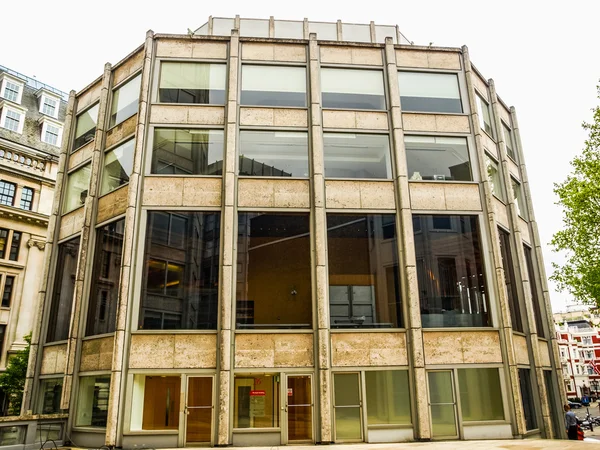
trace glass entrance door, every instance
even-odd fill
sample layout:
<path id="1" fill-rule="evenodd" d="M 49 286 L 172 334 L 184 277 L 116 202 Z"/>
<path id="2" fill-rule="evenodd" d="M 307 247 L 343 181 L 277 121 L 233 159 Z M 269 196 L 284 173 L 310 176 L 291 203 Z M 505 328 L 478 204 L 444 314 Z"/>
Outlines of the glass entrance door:
<path id="1" fill-rule="evenodd" d="M 456 404 L 452 371 L 432 371 L 428 373 L 429 395 L 429 399 L 432 429 L 432 436 L 435 438 L 443 437 L 447 438 L 458 437 L 456 413 Z"/>
<path id="2" fill-rule="evenodd" d="M 288 375 L 287 380 L 286 407 L 287 415 L 287 441 L 305 441 L 312 442 L 313 438 L 312 413 L 312 400 L 311 375 Z"/>
<path id="3" fill-rule="evenodd" d="M 212 445 L 213 400 L 213 377 L 195 377 L 188 377 L 187 395 L 185 411 L 186 423 L 185 439 L 186 445 Z"/>
<path id="4" fill-rule="evenodd" d="M 335 441 L 363 441 L 362 416 L 362 402 L 360 390 L 360 382 L 359 373 L 334 373 L 334 410 L 335 432 Z"/>

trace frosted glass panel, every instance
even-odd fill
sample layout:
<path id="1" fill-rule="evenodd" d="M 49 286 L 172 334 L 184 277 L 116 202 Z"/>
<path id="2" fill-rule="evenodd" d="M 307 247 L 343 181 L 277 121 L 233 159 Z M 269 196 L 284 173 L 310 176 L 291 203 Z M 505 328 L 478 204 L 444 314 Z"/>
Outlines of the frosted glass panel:
<path id="1" fill-rule="evenodd" d="M 212 35 L 229 36 L 231 35 L 231 31 L 234 27 L 234 19 L 220 18 L 213 18 L 213 28 Z"/>
<path id="2" fill-rule="evenodd" d="M 361 42 L 371 42 L 370 26 L 366 25 L 342 24 L 342 37 L 344 41 Z"/>
<path id="3" fill-rule="evenodd" d="M 303 39 L 303 22 L 283 21 L 275 21 L 274 37 L 278 38 L 282 38 Z"/>
<path id="4" fill-rule="evenodd" d="M 240 19 L 240 36 L 263 37 L 269 37 L 269 20 L 244 19 Z"/>
<path id="5" fill-rule="evenodd" d="M 337 41 L 337 24 L 333 23 L 313 22 L 309 22 L 309 33 L 317 33 L 317 40 L 328 40 Z"/>

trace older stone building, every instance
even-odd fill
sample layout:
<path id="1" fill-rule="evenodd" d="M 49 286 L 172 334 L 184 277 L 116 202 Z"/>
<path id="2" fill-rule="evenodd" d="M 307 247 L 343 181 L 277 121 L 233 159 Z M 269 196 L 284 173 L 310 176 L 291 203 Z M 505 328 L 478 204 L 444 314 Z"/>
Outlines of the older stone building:
<path id="1" fill-rule="evenodd" d="M 147 34 L 144 44 L 69 99 L 54 211 L 50 221 L 46 264 L 48 276 L 42 280 L 24 410 L 49 413 L 68 409 L 67 437 L 81 446 L 279 445 L 295 442 L 396 442 L 405 440 L 550 437 L 564 434 L 559 410 L 564 391 L 541 253 L 515 111 L 498 98 L 494 84 L 472 67 L 467 48 L 419 47 L 408 42 L 394 26 L 241 19 L 212 19 L 189 35 Z"/>
<path id="2" fill-rule="evenodd" d="M 39 280 L 42 275 L 47 228 L 52 205 L 61 141 L 67 94 L 0 65 L 0 291 L 2 298 L 0 309 L 0 371 L 4 370 L 11 352 L 22 350 L 26 345 L 24 337 L 33 331 L 34 313 L 38 299 Z M 1 393 L 0 408 L 2 415 L 7 413 L 7 401 Z"/>

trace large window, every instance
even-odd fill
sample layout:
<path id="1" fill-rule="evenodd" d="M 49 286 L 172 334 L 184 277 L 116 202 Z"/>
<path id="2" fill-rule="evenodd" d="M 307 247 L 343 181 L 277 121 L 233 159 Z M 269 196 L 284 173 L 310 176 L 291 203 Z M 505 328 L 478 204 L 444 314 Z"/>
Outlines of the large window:
<path id="1" fill-rule="evenodd" d="M 140 306 L 139 325 L 140 329 L 191 329 L 216 329 L 218 305 L 220 231 L 220 212 L 182 212 L 152 211 L 148 215 L 144 261 L 144 278 Z"/>
<path id="2" fill-rule="evenodd" d="M 433 136 L 405 136 L 405 143 L 409 180 L 443 180 L 472 181 L 471 168 L 466 138 L 443 137 Z"/>
<path id="3" fill-rule="evenodd" d="M 235 375 L 234 388 L 234 428 L 274 428 L 279 427 L 280 389 L 279 374 L 239 374 Z"/>
<path id="4" fill-rule="evenodd" d="M 31 210 L 32 208 L 33 199 L 34 191 L 32 188 L 27 187 L 23 187 L 21 197 L 20 204 L 20 208 L 26 210 Z"/>
<path id="5" fill-rule="evenodd" d="M 504 420 L 504 413 L 501 384 L 500 383 L 499 370 L 496 368 L 475 368 L 471 369 L 458 369 L 458 375 L 461 409 L 463 421 L 479 421 Z"/>
<path id="6" fill-rule="evenodd" d="M 134 375 L 133 401 L 131 412 L 131 431 L 144 430 L 178 430 L 179 424 L 180 397 L 181 387 L 181 378 L 179 375 L 175 376 L 158 376 Z"/>
<path id="7" fill-rule="evenodd" d="M 110 375 L 100 375 L 96 376 L 90 376 L 80 377 L 79 382 L 79 394 L 77 400 L 77 408 L 75 422 L 75 426 L 80 427 L 95 427 L 102 428 L 106 427 L 107 419 L 110 384 Z"/>
<path id="8" fill-rule="evenodd" d="M 189 129 L 155 128 L 154 133 L 151 174 L 198 175 L 221 175 L 223 168 L 223 157 L 224 135 L 223 130 Z"/>
<path id="9" fill-rule="evenodd" d="M 120 277 L 124 229 L 125 219 L 121 220 L 108 224 L 97 230 L 92 279 L 87 316 L 86 336 L 115 332 Z"/>
<path id="10" fill-rule="evenodd" d="M 6 256 L 7 245 L 8 241 L 9 231 L 8 229 L 0 228 L 0 259 L 4 259 Z"/>
<path id="11" fill-rule="evenodd" d="M 87 164 L 79 169 L 67 175 L 66 190 L 63 207 L 63 213 L 67 213 L 84 205 L 88 192 L 91 169 L 91 165 Z"/>
<path id="12" fill-rule="evenodd" d="M 95 137 L 96 126 L 98 117 L 99 106 L 97 103 L 96 105 L 77 116 L 76 121 L 75 139 L 73 145 L 73 150 L 74 150 L 93 140 Z"/>
<path id="13" fill-rule="evenodd" d="M 492 193 L 495 196 L 500 200 L 504 202 L 506 200 L 504 183 L 500 171 L 499 164 L 489 156 L 486 154 L 484 155 L 487 172 L 487 176 L 490 186 Z"/>
<path id="14" fill-rule="evenodd" d="M 525 201 L 524 194 L 520 183 L 515 179 L 511 177 L 512 188 L 513 192 L 513 197 L 516 209 L 519 216 L 528 221 L 527 207 Z"/>
<path id="15" fill-rule="evenodd" d="M 260 131 L 240 131 L 239 155 L 239 175 L 254 176 L 297 177 L 309 177 L 308 152 L 308 136 L 306 132 Z"/>
<path id="16" fill-rule="evenodd" d="M 366 371 L 365 374 L 367 406 L 367 419 L 368 425 L 390 425 L 395 424 L 399 425 L 410 424 L 411 420 L 410 393 L 408 375 L 408 371 L 404 370 L 385 370 L 383 371 Z"/>
<path id="17" fill-rule="evenodd" d="M 159 90 L 159 101 L 165 103 L 217 104 L 222 106 L 225 102 L 226 64 L 191 63 L 187 62 L 162 62 L 161 67 Z"/>
<path id="18" fill-rule="evenodd" d="M 312 302 L 310 258 L 309 213 L 273 213 L 239 212 L 238 217 L 237 268 L 237 289 L 236 328 L 241 329 L 287 329 L 312 327 Z"/>
<path id="19" fill-rule="evenodd" d="M 4 288 L 3 290 L 1 304 L 2 307 L 10 307 L 12 299 L 15 277 L 16 276 L 10 276 L 6 275 L 5 278 Z"/>
<path id="20" fill-rule="evenodd" d="M 352 69 L 322 68 L 321 73 L 322 103 L 323 108 L 355 109 L 382 110 L 386 109 L 383 75 L 382 71 L 378 70 L 366 70 Z"/>
<path id="21" fill-rule="evenodd" d="M 523 412 L 525 417 L 526 427 L 527 430 L 532 430 L 537 428 L 537 421 L 532 386 L 531 373 L 530 369 L 523 369 L 519 368 L 518 370 L 520 389 L 522 400 Z"/>
<path id="22" fill-rule="evenodd" d="M 300 67 L 264 66 L 252 65 L 243 65 L 242 70 L 241 105 L 249 105 L 285 107 L 306 107 L 306 68 Z"/>
<path id="23" fill-rule="evenodd" d="M 52 378 L 40 380 L 40 386 L 38 406 L 37 412 L 40 414 L 54 414 L 61 413 L 60 402 L 63 385 L 63 378 Z"/>
<path id="24" fill-rule="evenodd" d="M 388 179 L 392 178 L 390 156 L 389 139 L 388 135 L 343 133 L 323 133 L 324 147 L 325 176 L 332 178 L 369 178 Z"/>
<path id="25" fill-rule="evenodd" d="M 414 228 L 414 235 L 418 282 L 420 297 L 422 324 L 424 328 L 447 327 L 478 327 L 491 326 L 488 295 L 486 285 L 481 240 L 477 216 L 459 215 L 414 215 L 413 220 L 418 224 Z"/>
<path id="26" fill-rule="evenodd" d="M 401 107 L 403 111 L 435 112 L 450 113 L 463 113 L 457 76 L 453 74 L 445 74 L 414 72 L 399 72 L 398 76 L 401 101 Z"/>
<path id="27" fill-rule="evenodd" d="M 77 259 L 80 242 L 80 238 L 78 237 L 58 245 L 58 253 L 50 313 L 48 320 L 48 328 L 46 342 L 51 342 L 64 340 L 68 338 L 76 272 Z"/>
<path id="28" fill-rule="evenodd" d="M 515 151 L 515 147 L 513 135 L 512 131 L 506 124 L 502 123 L 505 144 L 507 155 L 514 160 L 516 160 Z"/>
<path id="29" fill-rule="evenodd" d="M 0 181 L 0 205 L 13 206 L 16 188 L 16 184 L 4 181 Z"/>
<path id="30" fill-rule="evenodd" d="M 105 153 L 104 166 L 102 176 L 100 195 L 106 194 L 129 182 L 129 177 L 133 169 L 134 150 L 135 144 L 135 139 L 131 139 L 123 144 Z"/>
<path id="31" fill-rule="evenodd" d="M 543 338 L 546 337 L 544 323 L 543 314 L 544 308 L 541 303 L 539 295 L 538 295 L 536 271 L 534 269 L 534 262 L 531 248 L 525 245 L 523 245 L 528 274 L 529 283 L 531 291 L 531 297 L 535 318 L 537 332 L 538 336 Z"/>
<path id="32" fill-rule="evenodd" d="M 480 127 L 488 134 L 493 137 L 494 134 L 492 122 L 492 117 L 489 104 L 480 96 L 476 93 L 477 99 L 477 103 L 479 111 L 479 115 Z"/>
<path id="33" fill-rule="evenodd" d="M 109 126 L 112 127 L 124 121 L 137 113 L 138 108 L 141 80 L 141 74 L 140 74 L 113 92 L 113 96 Z"/>
<path id="34" fill-rule="evenodd" d="M 512 325 L 514 331 L 524 332 L 517 286 L 517 281 L 514 268 L 515 266 L 513 259 L 509 233 L 501 229 L 498 229 L 502 261 L 504 269 L 504 277 L 507 293 Z"/>
<path id="35" fill-rule="evenodd" d="M 332 328 L 396 328 L 403 327 L 400 282 L 396 238 L 385 234 L 384 226 L 389 222 L 394 223 L 394 215 L 369 215 L 327 214 L 328 240 L 330 320 Z"/>

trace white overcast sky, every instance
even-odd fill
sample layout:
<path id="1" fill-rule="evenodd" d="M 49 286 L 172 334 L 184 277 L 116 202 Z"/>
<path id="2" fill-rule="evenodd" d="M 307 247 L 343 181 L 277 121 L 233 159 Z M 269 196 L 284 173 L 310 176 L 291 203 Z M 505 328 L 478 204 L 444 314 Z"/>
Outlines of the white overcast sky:
<path id="1" fill-rule="evenodd" d="M 416 44 L 460 47 L 467 44 L 472 61 L 485 77 L 494 79 L 499 94 L 506 103 L 516 107 L 530 180 L 535 211 L 544 248 L 546 271 L 551 274 L 551 261 L 561 261 L 561 256 L 554 253 L 547 244 L 561 225 L 561 211 L 554 203 L 553 183 L 564 180 L 570 169 L 569 161 L 582 149 L 585 136 L 580 123 L 592 119 L 591 109 L 597 104 L 596 85 L 600 76 L 600 55 L 598 41 L 599 0 L 544 1 L 536 0 L 504 0 L 498 3 L 473 0 L 347 1 L 287 1 L 233 0 L 216 2 L 175 0 L 161 1 L 104 0 L 100 2 L 56 0 L 34 0 L 13 5 L 11 19 L 6 13 L 0 23 L 0 64 L 11 68 L 67 92 L 72 89 L 79 90 L 102 74 L 104 62 L 116 63 L 142 43 L 149 28 L 158 33 L 186 33 L 188 28 L 194 30 L 206 22 L 209 16 L 228 17 L 268 18 L 301 20 L 305 17 L 317 21 L 341 21 L 352 23 L 398 24 L 402 33 Z M 568 294 L 555 292 L 551 283 L 553 309 L 557 311 L 572 303 Z"/>

